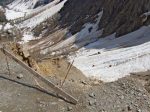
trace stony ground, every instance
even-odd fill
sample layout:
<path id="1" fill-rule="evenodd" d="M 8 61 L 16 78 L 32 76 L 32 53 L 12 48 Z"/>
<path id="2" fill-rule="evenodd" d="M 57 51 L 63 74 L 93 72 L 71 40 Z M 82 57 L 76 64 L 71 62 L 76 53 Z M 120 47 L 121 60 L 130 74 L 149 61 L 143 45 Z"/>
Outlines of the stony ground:
<path id="1" fill-rule="evenodd" d="M 9 62 L 11 70 L 11 75 L 8 74 L 6 67 L 5 57 L 0 51 L 0 59 L 1 57 L 0 64 L 0 112 L 68 112 L 66 111 L 75 112 L 150 112 L 150 106 L 149 85 L 149 72 L 145 73 L 140 73 L 137 75 L 133 74 L 131 77 L 127 77 L 111 83 L 102 83 L 101 81 L 93 80 L 87 78 L 83 76 L 83 74 L 74 67 L 72 68 L 66 81 L 63 87 L 63 89 L 79 100 L 78 105 L 73 105 L 64 101 L 64 100 L 56 98 L 54 95 L 54 91 L 50 90 L 50 94 L 44 93 L 37 88 L 35 81 L 31 74 L 16 63 L 9 59 Z M 49 79 L 59 86 L 61 81 L 66 73 L 67 62 L 63 61 L 60 61 L 59 66 L 52 63 L 48 65 L 53 73 L 55 72 L 55 74 L 47 76 L 48 80 Z"/>

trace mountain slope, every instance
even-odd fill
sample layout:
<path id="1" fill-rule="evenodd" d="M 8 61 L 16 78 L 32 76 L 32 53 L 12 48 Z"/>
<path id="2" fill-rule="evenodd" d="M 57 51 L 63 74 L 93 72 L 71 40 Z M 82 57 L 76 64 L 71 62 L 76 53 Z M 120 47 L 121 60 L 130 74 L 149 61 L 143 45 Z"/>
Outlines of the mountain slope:
<path id="1" fill-rule="evenodd" d="M 31 56 L 35 57 L 33 58 L 55 57 L 63 55 L 72 55 L 68 56 L 71 61 L 75 59 L 74 65 L 83 72 L 86 76 L 95 77 L 100 79 L 104 81 L 113 81 L 130 74 L 132 72 L 136 72 L 145 71 L 149 69 L 149 42 L 150 40 L 149 35 L 150 13 L 149 15 L 150 7 L 150 0 L 145 0 L 141 1 L 139 0 L 133 1 L 135 0 L 88 0 L 84 1 L 78 0 L 58 0 L 50 1 L 50 3 L 39 7 L 35 7 L 39 0 L 31 1 L 24 1 L 16 0 L 8 5 L 9 10 L 18 11 L 24 14 L 20 20 L 16 19 L 15 25 L 19 28 L 23 29 L 23 39 L 27 42 L 32 39 L 37 38 L 34 44 L 29 44 L 28 50 Z M 139 60 L 143 61 L 140 65 Z"/>

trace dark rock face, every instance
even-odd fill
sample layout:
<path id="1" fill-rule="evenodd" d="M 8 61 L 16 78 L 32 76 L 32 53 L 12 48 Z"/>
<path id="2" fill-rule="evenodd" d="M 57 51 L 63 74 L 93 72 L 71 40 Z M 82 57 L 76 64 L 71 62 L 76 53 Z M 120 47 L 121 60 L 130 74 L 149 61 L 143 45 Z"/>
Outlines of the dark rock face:
<path id="1" fill-rule="evenodd" d="M 0 5 L 6 5 L 14 1 L 15 0 L 0 0 Z"/>
<path id="2" fill-rule="evenodd" d="M 150 11 L 150 1 L 148 0 L 102 0 L 85 0 L 87 1 L 79 0 L 68 0 L 64 7 L 60 12 L 61 17 L 60 21 L 61 27 L 70 27 L 70 30 L 72 34 L 73 34 L 81 30 L 83 25 L 88 22 L 96 22 L 94 21 L 100 11 L 103 10 L 103 15 L 101 19 L 101 21 L 99 25 L 99 29 L 104 28 L 104 31 L 102 37 L 104 37 L 111 34 L 116 32 L 116 35 L 117 37 L 128 33 L 133 31 L 139 28 L 143 25 L 148 25 L 150 22 L 150 18 L 148 17 L 143 16 L 143 13 Z"/>
<path id="3" fill-rule="evenodd" d="M 4 8 L 0 6 L 0 23 L 8 21 L 7 20 L 5 14 L 5 9 Z"/>
<path id="4" fill-rule="evenodd" d="M 142 20 L 146 18 L 143 15 L 143 13 L 150 11 L 150 1 L 148 0 L 120 0 L 108 0 L 109 3 L 104 6 L 104 14 L 101 21 L 100 26 L 100 28 L 104 28 L 103 36 L 106 36 L 112 33 L 116 32 L 116 35 L 117 37 L 128 33 L 133 31 L 139 28 L 143 25 L 145 25 L 145 21 Z"/>
<path id="5" fill-rule="evenodd" d="M 103 11 L 103 14 L 101 20 L 99 24 L 99 29 L 103 29 L 103 33 L 101 37 L 104 37 L 114 33 L 116 33 L 116 37 L 119 37 L 126 34 L 136 30 L 142 26 L 145 25 L 149 25 L 150 23 L 150 16 L 146 16 L 143 14 L 149 11 L 150 11 L 150 0 L 68 0 L 60 11 L 58 15 L 60 14 L 60 16 L 56 17 L 55 17 L 54 21 L 52 18 L 51 22 L 45 22 L 37 27 L 39 34 L 45 29 L 48 29 L 46 35 L 44 36 L 48 36 L 55 28 L 68 28 L 71 33 L 74 34 L 80 31 L 85 23 L 95 23 L 95 21 L 99 12 Z M 52 23 L 54 24 L 49 24 Z"/>
<path id="6" fill-rule="evenodd" d="M 47 4 L 53 1 L 54 0 L 39 0 L 35 6 L 34 8 L 38 8 L 36 7 Z"/>
<path id="7" fill-rule="evenodd" d="M 102 9 L 102 5 L 101 5 L 103 0 L 68 0 L 65 5 L 63 9 L 60 12 L 60 14 L 62 18 L 60 19 L 60 23 L 62 27 L 69 27 L 71 26 L 70 30 L 72 34 L 74 34 L 82 29 L 82 27 L 85 23 L 90 22 L 94 22 L 95 18 L 96 20 L 97 15 Z"/>

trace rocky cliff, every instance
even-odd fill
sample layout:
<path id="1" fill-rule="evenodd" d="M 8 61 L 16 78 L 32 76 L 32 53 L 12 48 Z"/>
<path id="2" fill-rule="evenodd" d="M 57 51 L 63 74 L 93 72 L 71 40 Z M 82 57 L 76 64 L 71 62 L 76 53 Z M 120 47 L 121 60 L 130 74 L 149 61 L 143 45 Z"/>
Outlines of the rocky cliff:
<path id="1" fill-rule="evenodd" d="M 146 16 L 143 14 L 149 11 L 150 11 L 150 1 L 148 0 L 106 0 L 88 0 L 84 1 L 78 0 L 68 0 L 68 1 L 65 6 L 60 12 L 61 16 L 60 23 L 62 27 L 66 27 L 71 26 L 70 29 L 70 30 L 72 33 L 73 34 L 81 30 L 82 27 L 85 23 L 90 22 L 94 22 L 95 19 L 97 14 L 101 11 L 103 10 L 103 15 L 99 24 L 99 28 L 102 29 L 104 29 L 102 37 L 109 35 L 116 32 L 116 35 L 117 37 L 128 33 L 133 31 L 139 28 L 143 25 L 148 25 L 150 22 L 150 17 L 148 16 Z"/>
<path id="2" fill-rule="evenodd" d="M 2 22 L 6 22 L 7 21 L 6 18 L 5 13 L 5 9 L 4 8 L 0 6 L 0 24 Z"/>

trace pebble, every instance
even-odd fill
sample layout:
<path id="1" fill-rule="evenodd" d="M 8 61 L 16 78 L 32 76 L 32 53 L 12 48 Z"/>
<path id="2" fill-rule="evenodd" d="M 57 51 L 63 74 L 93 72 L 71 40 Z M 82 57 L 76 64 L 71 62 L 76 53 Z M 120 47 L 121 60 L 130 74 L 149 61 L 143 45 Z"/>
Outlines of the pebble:
<path id="1" fill-rule="evenodd" d="M 71 111 L 72 109 L 72 107 L 68 106 L 67 109 L 67 111 Z"/>
<path id="2" fill-rule="evenodd" d="M 142 112 L 139 108 L 137 111 L 138 112 Z"/>
<path id="3" fill-rule="evenodd" d="M 53 102 L 50 104 L 54 105 L 57 105 L 57 102 Z"/>
<path id="4" fill-rule="evenodd" d="M 142 93 L 139 93 L 138 96 L 142 96 Z"/>
<path id="5" fill-rule="evenodd" d="M 95 98 L 96 95 L 93 93 L 92 93 L 88 95 L 90 96 L 88 97 Z"/>
<path id="6" fill-rule="evenodd" d="M 17 96 L 20 96 L 22 94 L 18 93 Z"/>
<path id="7" fill-rule="evenodd" d="M 83 81 L 81 81 L 82 84 L 87 85 L 87 82 Z"/>
<path id="8" fill-rule="evenodd" d="M 131 91 L 132 96 L 134 93 L 134 91 Z"/>
<path id="9" fill-rule="evenodd" d="M 94 101 L 90 100 L 89 102 L 89 106 L 93 106 L 96 105 L 96 100 Z"/>
<path id="10" fill-rule="evenodd" d="M 57 100 L 60 102 L 63 102 L 63 100 L 61 99 Z"/>
<path id="11" fill-rule="evenodd" d="M 109 65 L 109 67 L 112 67 L 112 65 Z"/>
<path id="12" fill-rule="evenodd" d="M 100 110 L 100 112 L 108 112 L 106 111 L 103 109 L 104 110 Z"/>
<path id="13" fill-rule="evenodd" d="M 132 107 L 131 106 L 127 106 L 128 111 L 131 111 L 132 109 Z"/>
<path id="14" fill-rule="evenodd" d="M 123 101 L 124 97 L 122 94 L 120 97 Z"/>
<path id="15" fill-rule="evenodd" d="M 22 79 L 23 78 L 23 74 L 21 74 L 17 75 L 18 80 L 19 79 Z"/>
<path id="16" fill-rule="evenodd" d="M 75 80 L 73 79 L 69 80 L 72 82 L 75 82 Z"/>

